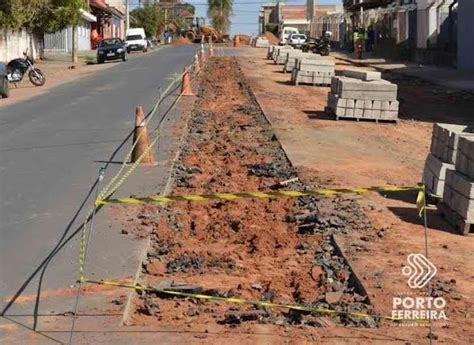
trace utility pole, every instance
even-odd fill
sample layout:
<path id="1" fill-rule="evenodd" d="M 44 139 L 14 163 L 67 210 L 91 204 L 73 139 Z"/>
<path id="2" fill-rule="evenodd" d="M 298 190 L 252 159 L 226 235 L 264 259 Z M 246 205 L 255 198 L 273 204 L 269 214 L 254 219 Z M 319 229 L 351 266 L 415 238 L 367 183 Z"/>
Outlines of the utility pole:
<path id="1" fill-rule="evenodd" d="M 129 0 L 125 0 L 126 14 L 126 29 L 127 31 L 130 27 L 129 10 Z"/>

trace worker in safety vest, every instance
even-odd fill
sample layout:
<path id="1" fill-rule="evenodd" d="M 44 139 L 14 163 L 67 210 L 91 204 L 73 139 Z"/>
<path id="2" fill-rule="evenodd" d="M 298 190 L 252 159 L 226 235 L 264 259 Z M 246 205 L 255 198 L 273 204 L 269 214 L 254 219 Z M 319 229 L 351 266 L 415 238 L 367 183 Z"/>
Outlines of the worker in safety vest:
<path id="1" fill-rule="evenodd" d="M 355 39 L 354 37 L 355 51 L 357 59 L 362 59 L 362 54 L 364 47 L 365 40 L 366 35 L 365 30 L 362 29 L 357 31 L 357 36 Z"/>
<path id="2" fill-rule="evenodd" d="M 359 29 L 357 28 L 355 28 L 352 34 L 353 48 L 355 53 L 357 51 L 357 47 L 356 43 L 359 37 Z"/>

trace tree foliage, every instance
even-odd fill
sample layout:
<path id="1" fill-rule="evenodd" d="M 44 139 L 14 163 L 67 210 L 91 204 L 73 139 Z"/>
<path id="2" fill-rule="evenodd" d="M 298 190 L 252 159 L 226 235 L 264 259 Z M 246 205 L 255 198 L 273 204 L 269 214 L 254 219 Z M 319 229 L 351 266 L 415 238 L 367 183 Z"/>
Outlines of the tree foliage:
<path id="1" fill-rule="evenodd" d="M 160 24 L 164 19 L 164 15 L 158 6 L 154 5 L 148 5 L 141 8 L 137 8 L 130 12 L 131 22 L 131 27 L 140 27 L 144 29 L 147 37 L 155 37 L 157 33 L 158 28 Z"/>
<path id="2" fill-rule="evenodd" d="M 207 14 L 210 19 L 212 24 L 215 29 L 221 33 L 227 33 L 230 27 L 230 18 L 232 14 L 233 0 L 208 0 L 208 10 Z"/>
<path id="3" fill-rule="evenodd" d="M 131 22 L 131 27 L 140 27 L 144 28 L 145 32 L 148 37 L 154 37 L 158 35 L 163 28 L 171 22 L 177 25 L 177 29 L 183 29 L 188 25 L 182 13 L 186 9 L 190 14 L 195 14 L 195 7 L 189 3 L 185 3 L 180 7 L 181 11 L 177 10 L 169 9 L 167 15 L 167 23 L 165 23 L 165 16 L 164 9 L 157 5 L 149 5 L 145 4 L 145 7 L 137 8 L 130 12 Z"/>
<path id="4" fill-rule="evenodd" d="M 0 27 L 15 30 L 25 27 L 40 32 L 53 32 L 61 30 L 70 25 L 77 25 L 81 17 L 80 9 L 87 9 L 87 4 L 85 0 L 1 0 L 0 5 Z"/>

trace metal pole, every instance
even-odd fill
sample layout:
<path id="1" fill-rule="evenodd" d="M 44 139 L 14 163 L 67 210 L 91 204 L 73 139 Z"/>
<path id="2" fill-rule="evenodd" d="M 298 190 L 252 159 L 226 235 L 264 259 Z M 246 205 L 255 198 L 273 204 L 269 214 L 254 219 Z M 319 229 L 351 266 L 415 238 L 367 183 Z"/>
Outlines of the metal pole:
<path id="1" fill-rule="evenodd" d="M 129 0 L 125 0 L 126 14 L 126 29 L 127 31 L 130 27 L 129 10 Z"/>
<path id="2" fill-rule="evenodd" d="M 95 194 L 94 204 L 94 208 L 91 217 L 89 230 L 85 244 L 83 260 L 83 264 L 85 267 L 85 262 L 87 255 L 87 251 L 93 230 L 95 214 L 97 210 L 97 206 L 95 205 L 95 201 L 97 200 L 100 189 L 101 183 L 104 177 L 105 172 L 105 168 L 100 168 L 98 176 L 97 184 Z M 82 283 L 82 273 L 79 281 L 77 289 L 74 309 L 72 323 L 69 338 L 68 344 L 71 345 L 72 343 L 77 314 L 79 302 L 80 294 Z M 85 229 L 82 230 L 85 231 Z"/>

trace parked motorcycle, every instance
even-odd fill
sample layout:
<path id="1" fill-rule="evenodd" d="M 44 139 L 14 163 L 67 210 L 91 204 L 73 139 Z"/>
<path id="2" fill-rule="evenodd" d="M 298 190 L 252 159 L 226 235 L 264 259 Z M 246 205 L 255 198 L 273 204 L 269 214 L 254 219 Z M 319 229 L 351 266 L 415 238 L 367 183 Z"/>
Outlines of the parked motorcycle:
<path id="1" fill-rule="evenodd" d="M 27 74 L 32 84 L 36 86 L 43 86 L 46 81 L 46 77 L 40 69 L 34 67 L 34 63 L 33 59 L 28 56 L 28 51 L 23 52 L 24 58 L 18 58 L 11 61 L 7 64 L 7 78 L 9 82 L 15 83 L 20 82 L 23 78 L 25 74 Z"/>
<path id="2" fill-rule="evenodd" d="M 312 52 L 316 54 L 319 54 L 323 56 L 328 56 L 330 53 L 330 45 L 329 40 L 325 38 L 319 39 L 317 39 L 311 38 L 306 44 L 303 48 L 304 53 L 305 52 Z"/>

